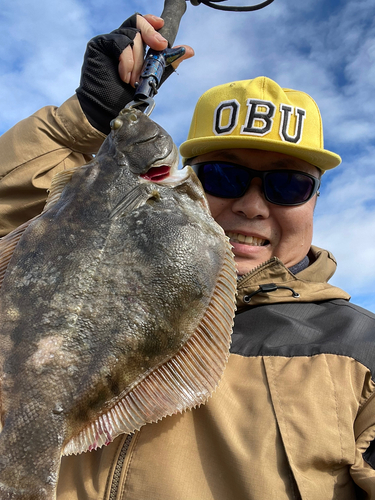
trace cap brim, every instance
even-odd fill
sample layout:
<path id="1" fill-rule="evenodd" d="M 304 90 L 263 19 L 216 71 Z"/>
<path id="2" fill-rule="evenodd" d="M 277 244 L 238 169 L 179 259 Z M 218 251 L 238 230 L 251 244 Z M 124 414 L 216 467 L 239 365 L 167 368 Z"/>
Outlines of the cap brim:
<path id="1" fill-rule="evenodd" d="M 296 144 L 255 137 L 236 137 L 223 136 L 219 137 L 210 137 L 190 139 L 180 145 L 180 153 L 183 158 L 189 158 L 201 155 L 209 152 L 226 149 L 242 148 L 247 149 L 254 149 L 277 152 L 289 155 L 306 161 L 324 171 L 337 167 L 341 162 L 340 156 L 334 153 L 324 149 L 319 150 L 302 147 Z"/>

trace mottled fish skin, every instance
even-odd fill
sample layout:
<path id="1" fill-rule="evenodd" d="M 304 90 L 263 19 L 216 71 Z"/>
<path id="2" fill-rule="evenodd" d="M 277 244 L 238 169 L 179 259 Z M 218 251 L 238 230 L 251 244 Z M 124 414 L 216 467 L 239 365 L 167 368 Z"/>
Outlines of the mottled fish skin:
<path id="1" fill-rule="evenodd" d="M 200 184 L 190 169 L 184 178 L 168 184 L 148 182 L 139 177 L 155 165 L 170 164 L 176 161 L 175 147 L 171 138 L 162 128 L 137 110 L 124 110 L 112 125 L 113 129 L 94 160 L 76 171 L 57 203 L 29 226 L 17 246 L 7 270 L 0 294 L 0 367 L 1 409 L 3 429 L 0 435 L 0 500 L 54 500 L 63 447 L 85 427 L 148 373 L 178 351 L 194 331 L 210 300 L 225 253 L 223 232 L 210 216 Z"/>

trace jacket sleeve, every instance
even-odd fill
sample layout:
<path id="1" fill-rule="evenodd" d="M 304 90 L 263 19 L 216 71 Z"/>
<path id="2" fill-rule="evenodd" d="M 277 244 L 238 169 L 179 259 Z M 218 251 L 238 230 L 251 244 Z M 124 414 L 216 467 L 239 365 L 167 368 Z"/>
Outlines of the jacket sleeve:
<path id="1" fill-rule="evenodd" d="M 48 106 L 41 109 L 31 116 L 21 121 L 0 137 L 0 149 L 1 153 L 0 168 L 0 238 L 42 211 L 52 178 L 59 171 L 82 165 L 90 161 L 99 148 L 106 136 L 92 127 L 83 112 L 76 96 L 72 96 L 59 107 Z"/>
<path id="2" fill-rule="evenodd" d="M 356 452 L 355 461 L 351 468 L 351 474 L 354 481 L 361 490 L 365 491 L 367 495 L 363 497 L 367 500 L 375 500 L 375 398 L 373 394 L 361 409 L 357 417 L 355 424 L 356 446 Z"/>

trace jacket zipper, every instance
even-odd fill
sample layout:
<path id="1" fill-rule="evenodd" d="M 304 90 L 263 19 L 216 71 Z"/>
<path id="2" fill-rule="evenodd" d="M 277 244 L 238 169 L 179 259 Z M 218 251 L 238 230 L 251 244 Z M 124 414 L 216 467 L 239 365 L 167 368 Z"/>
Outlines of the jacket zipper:
<path id="1" fill-rule="evenodd" d="M 237 281 L 238 286 L 242 281 L 243 281 L 261 268 L 279 259 L 273 257 L 272 258 L 260 264 L 253 269 L 247 273 L 241 276 L 238 276 Z"/>
<path id="2" fill-rule="evenodd" d="M 126 456 L 131 443 L 131 441 L 135 434 L 129 434 L 126 438 L 124 442 L 117 461 L 113 476 L 111 488 L 110 493 L 108 500 L 116 500 L 117 498 L 119 485 L 122 471 Z"/>

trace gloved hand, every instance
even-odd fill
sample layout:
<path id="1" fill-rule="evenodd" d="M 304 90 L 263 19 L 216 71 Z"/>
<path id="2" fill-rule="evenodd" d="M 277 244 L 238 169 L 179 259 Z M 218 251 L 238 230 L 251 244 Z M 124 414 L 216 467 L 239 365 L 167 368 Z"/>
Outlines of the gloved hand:
<path id="1" fill-rule="evenodd" d="M 88 43 L 82 68 L 80 85 L 76 91 L 82 109 L 92 126 L 106 134 L 110 133 L 110 121 L 117 116 L 119 112 L 126 104 L 132 100 L 135 92 L 134 85 L 140 76 L 144 55 L 144 43 L 156 50 L 162 50 L 167 47 L 168 43 L 156 30 L 161 28 L 164 23 L 162 19 L 155 16 L 134 14 L 117 29 L 108 34 L 96 36 Z M 178 62 L 192 56 L 193 52 L 189 46 L 187 52 Z M 171 65 L 162 80 L 162 83 L 173 71 Z"/>

